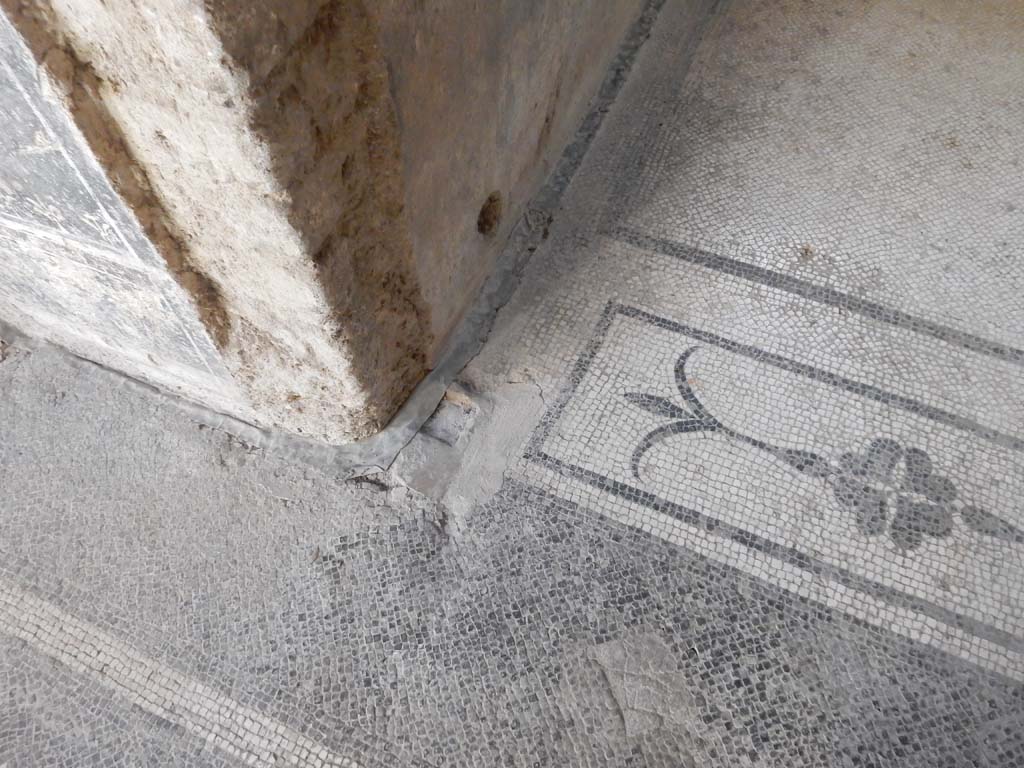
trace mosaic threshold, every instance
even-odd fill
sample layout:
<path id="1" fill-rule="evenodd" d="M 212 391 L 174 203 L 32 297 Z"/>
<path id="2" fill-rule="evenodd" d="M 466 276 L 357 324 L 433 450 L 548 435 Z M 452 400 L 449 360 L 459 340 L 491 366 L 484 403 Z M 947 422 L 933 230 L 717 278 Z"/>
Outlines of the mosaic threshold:
<path id="1" fill-rule="evenodd" d="M 193 423 L 112 377 L 45 350 L 1 349 L 0 373 L 0 764 L 479 766 L 1018 766 L 1024 763 L 1024 302 L 1024 164 L 1023 8 L 1010 0 L 981 3 L 668 0 L 564 198 L 562 207 L 482 351 L 390 472 L 352 482 L 285 460 Z"/>

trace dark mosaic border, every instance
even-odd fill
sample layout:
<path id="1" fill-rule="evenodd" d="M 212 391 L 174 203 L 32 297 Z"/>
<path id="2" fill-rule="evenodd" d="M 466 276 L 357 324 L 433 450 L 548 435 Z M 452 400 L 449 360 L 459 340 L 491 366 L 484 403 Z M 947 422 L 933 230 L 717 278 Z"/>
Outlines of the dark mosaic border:
<path id="1" fill-rule="evenodd" d="M 738 278 L 790 293 L 820 303 L 866 317 L 872 320 L 931 337 L 941 341 L 1018 365 L 1024 366 L 1024 350 L 912 315 L 896 309 L 783 273 L 669 240 L 648 235 L 626 227 L 614 227 L 602 233 L 612 239 L 644 250 L 672 257 Z"/>
<path id="2" fill-rule="evenodd" d="M 565 389 L 545 414 L 529 442 L 523 458 L 567 477 L 580 481 L 618 498 L 633 501 L 688 525 L 706 530 L 813 574 L 899 607 L 914 611 L 1015 652 L 1024 653 L 1024 639 L 993 625 L 855 574 L 797 550 L 657 496 L 641 489 L 549 455 L 544 449 L 544 444 L 588 371 L 596 355 L 603 345 L 612 323 L 619 316 L 640 320 L 784 370 L 797 373 L 851 393 L 893 406 L 972 434 L 1012 450 L 1024 451 L 1024 439 L 999 432 L 947 411 L 771 353 L 613 301 L 606 305 L 593 336 L 574 366 Z"/>

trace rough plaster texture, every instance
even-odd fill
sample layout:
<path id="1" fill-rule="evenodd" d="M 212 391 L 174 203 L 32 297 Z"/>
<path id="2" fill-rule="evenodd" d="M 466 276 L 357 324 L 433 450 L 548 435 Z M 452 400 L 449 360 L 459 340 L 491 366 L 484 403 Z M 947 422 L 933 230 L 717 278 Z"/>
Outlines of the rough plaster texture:
<path id="1" fill-rule="evenodd" d="M 251 422 L 254 418 L 190 301 L 115 190 L 15 29 L 0 13 L 0 254 L 0 329 L 7 325 L 25 335 L 57 343 L 76 354 L 219 412 Z"/>
<path id="2" fill-rule="evenodd" d="M 369 21 L 358 2 L 328 3 L 298 20 L 297 33 L 251 73 L 248 40 L 221 34 L 235 17 L 250 18 L 250 30 L 273 21 L 273 7 L 248 8 L 249 17 L 231 6 L 175 0 L 157 5 L 72 0 L 49 3 L 7 3 L 8 10 L 69 96 L 69 104 L 87 138 L 185 286 L 191 290 L 203 318 L 257 412 L 275 426 L 334 440 L 362 436 L 382 426 L 423 374 L 429 334 L 411 271 L 411 252 L 403 221 L 397 146 L 385 66 L 376 49 Z"/>
<path id="3" fill-rule="evenodd" d="M 233 0 L 99 3 L 95 0 L 3 0 L 3 5 L 62 89 L 79 127 L 193 302 L 232 373 L 266 424 L 333 441 L 362 437 L 382 427 L 438 358 L 445 341 L 479 291 L 511 229 L 575 129 L 643 0 L 561 3 L 370 3 L 348 0 L 246 3 Z"/>

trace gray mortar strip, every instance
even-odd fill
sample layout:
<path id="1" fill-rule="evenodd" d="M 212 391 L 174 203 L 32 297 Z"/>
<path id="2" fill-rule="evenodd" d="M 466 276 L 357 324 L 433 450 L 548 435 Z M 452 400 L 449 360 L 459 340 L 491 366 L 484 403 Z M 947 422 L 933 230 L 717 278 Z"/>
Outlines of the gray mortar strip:
<path id="1" fill-rule="evenodd" d="M 248 445 L 288 461 L 298 461 L 327 469 L 343 478 L 353 478 L 386 470 L 436 409 L 452 380 L 475 358 L 486 341 L 498 312 L 514 294 L 529 258 L 543 240 L 545 225 L 558 207 L 562 197 L 623 86 L 643 44 L 647 40 L 666 0 L 648 0 L 638 19 L 633 24 L 608 71 L 589 110 L 547 181 L 526 207 L 525 212 L 511 234 L 502 255 L 470 311 L 446 345 L 435 368 L 419 384 L 385 429 L 373 436 L 347 444 L 331 445 L 273 428 L 262 427 L 196 403 L 62 348 L 67 355 L 112 373 L 129 386 L 137 386 L 164 399 L 198 423 L 227 432 Z M 4 340 L 28 347 L 47 344 L 28 337 L 10 324 L 0 321 L 0 334 Z M 714 3 L 694 32 L 699 36 L 706 21 L 716 14 L 719 3 Z"/>

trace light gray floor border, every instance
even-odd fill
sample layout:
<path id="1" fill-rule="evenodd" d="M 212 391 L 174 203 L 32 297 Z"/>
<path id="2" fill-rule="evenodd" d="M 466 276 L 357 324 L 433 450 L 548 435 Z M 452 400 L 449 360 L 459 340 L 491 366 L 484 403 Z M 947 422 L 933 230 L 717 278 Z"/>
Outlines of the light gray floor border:
<path id="1" fill-rule="evenodd" d="M 643 44 L 647 40 L 666 0 L 648 0 L 617 53 L 587 114 L 544 185 L 530 202 L 509 238 L 496 267 L 472 307 L 444 349 L 435 368 L 422 381 L 383 431 L 366 439 L 336 446 L 253 424 L 167 392 L 67 350 L 61 350 L 81 364 L 98 367 L 121 380 L 120 384 L 146 390 L 205 426 L 226 432 L 252 447 L 262 449 L 278 457 L 322 467 L 343 478 L 354 478 L 386 470 L 435 410 L 459 372 L 476 357 L 488 337 L 497 314 L 518 287 L 524 267 L 542 240 L 564 193 L 602 125 L 605 116 L 620 91 Z M 32 348 L 56 346 L 35 338 L 0 320 L 0 337 L 11 344 Z M 708 19 L 717 14 L 722 1 L 709 4 L 705 17 L 695 28 L 694 37 L 700 37 Z"/>

